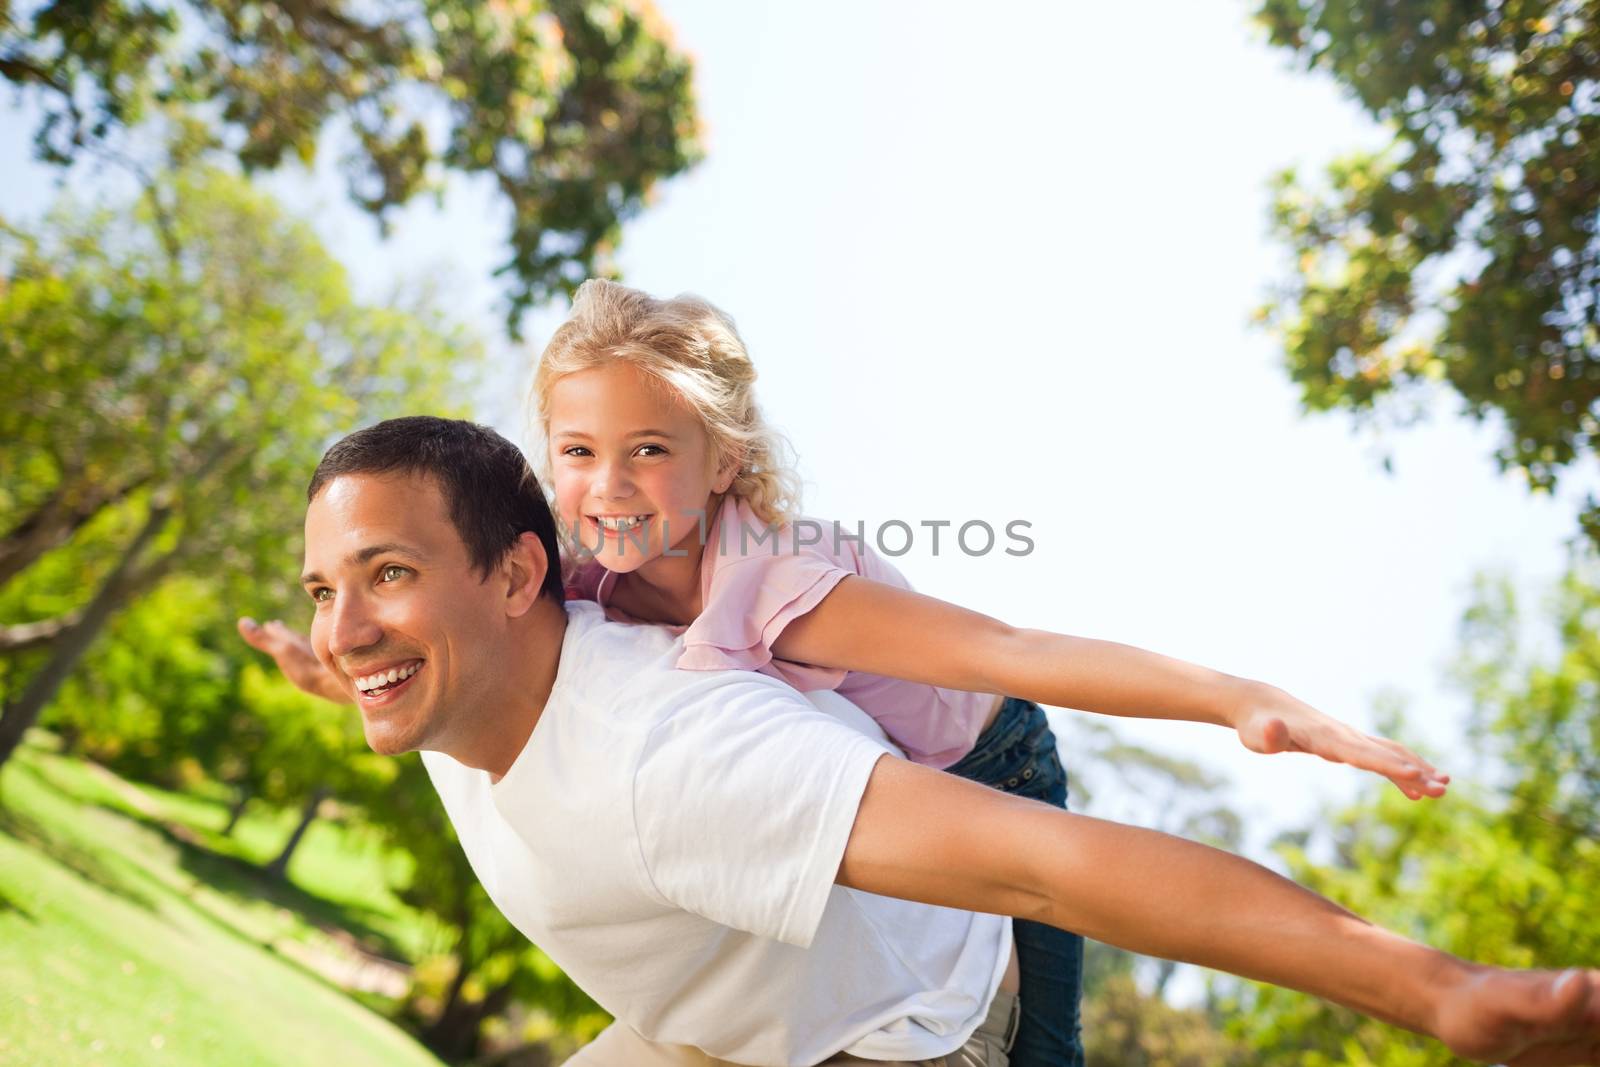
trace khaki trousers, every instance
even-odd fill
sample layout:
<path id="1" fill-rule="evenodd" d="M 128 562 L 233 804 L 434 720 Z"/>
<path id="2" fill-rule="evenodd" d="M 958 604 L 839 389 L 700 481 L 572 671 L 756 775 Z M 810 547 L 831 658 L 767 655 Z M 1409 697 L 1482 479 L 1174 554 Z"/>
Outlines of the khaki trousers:
<path id="1" fill-rule="evenodd" d="M 997 992 L 984 1021 L 961 1048 L 945 1056 L 916 1062 L 869 1060 L 843 1054 L 830 1058 L 817 1067 L 847 1067 L 852 1064 L 867 1067 L 1007 1067 L 1009 1048 L 1017 1026 L 1018 1002 L 1016 995 L 1002 990 Z M 737 1067 L 729 1061 L 714 1058 L 691 1046 L 660 1044 L 648 1041 L 618 1021 L 609 1027 L 565 1063 L 565 1067 Z"/>

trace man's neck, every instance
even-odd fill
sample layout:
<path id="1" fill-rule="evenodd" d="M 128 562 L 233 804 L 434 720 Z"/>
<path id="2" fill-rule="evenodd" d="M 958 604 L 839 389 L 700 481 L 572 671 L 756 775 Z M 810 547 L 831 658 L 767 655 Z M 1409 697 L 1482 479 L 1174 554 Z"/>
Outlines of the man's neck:
<path id="1" fill-rule="evenodd" d="M 513 647 L 519 651 L 497 679 L 493 693 L 486 698 L 485 709 L 497 709 L 479 720 L 480 728 L 474 737 L 462 739 L 446 753 L 461 764 L 489 772 L 492 782 L 498 782 L 524 750 L 543 713 L 556 681 L 568 618 L 564 605 L 547 596 L 542 596 L 523 618 L 517 620 Z"/>

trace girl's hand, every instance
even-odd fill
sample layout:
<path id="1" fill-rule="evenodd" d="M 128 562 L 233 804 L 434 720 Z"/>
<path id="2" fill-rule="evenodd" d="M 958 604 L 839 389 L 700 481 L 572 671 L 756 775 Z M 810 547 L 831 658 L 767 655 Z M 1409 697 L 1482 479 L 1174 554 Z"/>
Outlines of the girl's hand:
<path id="1" fill-rule="evenodd" d="M 1367 735 L 1274 687 L 1256 683 L 1246 691 L 1250 694 L 1232 717 L 1242 745 L 1259 753 L 1307 752 L 1337 763 L 1344 763 L 1388 777 L 1409 799 L 1443 796 L 1450 778 L 1406 747 L 1391 740 Z"/>
<path id="2" fill-rule="evenodd" d="M 272 657 L 286 678 L 303 691 L 337 703 L 348 704 L 353 702 L 344 688 L 316 657 L 307 637 L 291 630 L 276 619 L 263 625 L 248 617 L 241 617 L 237 624 L 239 632 L 247 643 Z"/>

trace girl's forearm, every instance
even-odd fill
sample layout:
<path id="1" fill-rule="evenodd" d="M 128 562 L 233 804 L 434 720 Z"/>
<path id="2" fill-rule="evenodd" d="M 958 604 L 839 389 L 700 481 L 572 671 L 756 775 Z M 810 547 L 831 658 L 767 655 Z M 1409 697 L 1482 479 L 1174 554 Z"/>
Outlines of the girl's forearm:
<path id="1" fill-rule="evenodd" d="M 1109 715 L 1193 721 L 1235 727 L 1235 710 L 1248 704 L 1251 693 L 1263 684 L 1116 642 L 1062 635 L 1038 630 L 1006 630 L 988 661 L 994 673 L 989 689 L 1046 704 Z"/>

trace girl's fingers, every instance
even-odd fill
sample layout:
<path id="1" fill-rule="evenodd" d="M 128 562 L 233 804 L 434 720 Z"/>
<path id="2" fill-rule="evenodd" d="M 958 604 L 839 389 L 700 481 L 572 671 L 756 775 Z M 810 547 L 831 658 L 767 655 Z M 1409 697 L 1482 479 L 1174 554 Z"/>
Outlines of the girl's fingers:
<path id="1" fill-rule="evenodd" d="M 1441 796 L 1449 777 L 1440 775 L 1432 766 L 1404 746 L 1378 738 L 1356 733 L 1356 739 L 1345 738 L 1343 744 L 1336 743 L 1320 754 L 1328 758 L 1380 774 L 1387 778 L 1410 799 L 1417 800 L 1424 796 Z"/>

